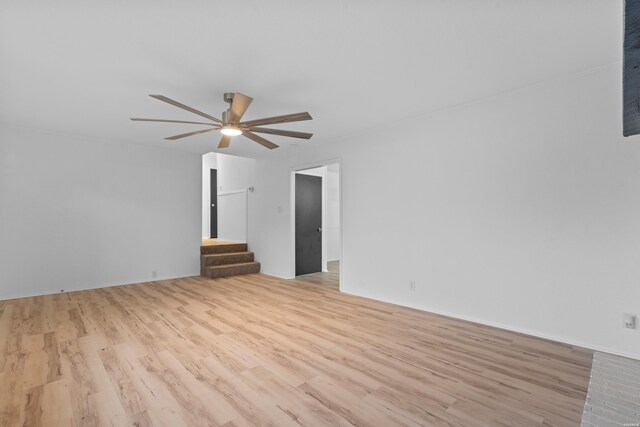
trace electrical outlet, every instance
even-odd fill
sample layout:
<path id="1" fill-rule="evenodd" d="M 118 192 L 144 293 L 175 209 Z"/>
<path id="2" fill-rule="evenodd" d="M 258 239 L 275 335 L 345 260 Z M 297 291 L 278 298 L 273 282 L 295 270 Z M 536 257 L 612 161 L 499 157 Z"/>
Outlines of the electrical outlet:
<path id="1" fill-rule="evenodd" d="M 415 292 L 416 288 L 416 282 L 414 281 L 410 281 L 409 284 L 409 288 L 410 290 Z"/>
<path id="2" fill-rule="evenodd" d="M 632 314 L 625 313 L 624 315 L 623 313 L 623 324 L 624 328 L 632 329 L 636 329 L 636 316 Z"/>
<path id="3" fill-rule="evenodd" d="M 156 272 L 155 270 L 151 272 L 151 277 L 153 278 L 157 278 L 157 270 Z"/>

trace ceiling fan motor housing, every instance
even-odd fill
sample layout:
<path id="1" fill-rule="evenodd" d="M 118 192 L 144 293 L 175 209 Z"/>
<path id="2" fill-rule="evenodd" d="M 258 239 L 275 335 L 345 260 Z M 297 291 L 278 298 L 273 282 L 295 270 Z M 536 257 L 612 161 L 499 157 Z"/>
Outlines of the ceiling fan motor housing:
<path id="1" fill-rule="evenodd" d="M 230 107 L 226 110 L 222 112 L 222 119 L 224 123 L 229 123 L 230 111 L 234 96 L 234 93 L 224 93 L 223 97 L 224 101 L 228 103 Z"/>

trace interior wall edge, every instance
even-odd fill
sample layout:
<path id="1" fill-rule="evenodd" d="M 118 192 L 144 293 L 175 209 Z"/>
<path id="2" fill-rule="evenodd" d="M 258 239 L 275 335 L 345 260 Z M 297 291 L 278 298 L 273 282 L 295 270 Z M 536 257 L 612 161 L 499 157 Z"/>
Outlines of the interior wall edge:
<path id="1" fill-rule="evenodd" d="M 108 144 L 128 147 L 132 145 L 142 148 L 165 151 L 194 156 L 199 158 L 206 153 L 200 153 L 187 151 L 169 146 L 162 146 L 155 144 L 136 141 L 126 141 L 117 139 L 99 138 L 82 134 L 68 132 L 64 132 L 52 129 L 23 125 L 2 121 L 0 121 L 0 127 L 10 128 L 19 131 L 19 130 L 33 132 L 53 137 L 74 139 L 95 144 Z"/>

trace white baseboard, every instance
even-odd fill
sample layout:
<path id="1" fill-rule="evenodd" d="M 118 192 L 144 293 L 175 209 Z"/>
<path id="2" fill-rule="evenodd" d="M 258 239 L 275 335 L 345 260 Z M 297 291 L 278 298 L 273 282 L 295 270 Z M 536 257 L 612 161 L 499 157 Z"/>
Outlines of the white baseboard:
<path id="1" fill-rule="evenodd" d="M 413 304 L 407 304 L 386 300 L 374 298 L 369 296 L 352 293 L 341 290 L 345 294 L 392 304 L 452 318 L 497 328 L 557 342 L 574 346 L 582 347 L 590 350 L 602 352 L 634 359 L 640 360 L 640 353 L 630 352 L 573 339 L 574 338 L 554 335 L 536 330 L 516 327 L 498 322 L 473 317 L 431 308 L 427 308 Z"/>
<path id="2" fill-rule="evenodd" d="M 379 299 L 364 295 L 347 292 L 340 290 L 345 294 L 410 308 L 426 312 L 440 315 L 484 325 L 554 341 L 570 345 L 586 348 L 592 350 L 640 360 L 640 354 L 585 342 L 568 337 L 559 336 L 531 329 L 516 327 L 497 322 L 440 310 L 431 308 L 427 308 L 413 304 L 405 304 L 394 301 Z M 193 274 L 173 277 L 162 277 L 131 282 L 129 283 L 119 283 L 101 284 L 90 287 L 66 290 L 62 293 L 74 292 L 118 286 L 141 284 L 143 283 L 177 279 L 187 277 L 193 277 Z M 0 296 L 0 301 L 48 295 L 58 294 L 60 292 L 43 291 L 20 295 L 8 295 Z M 278 278 L 286 280 L 290 280 L 292 278 L 284 278 L 273 274 L 263 273 Z"/>
<path id="3" fill-rule="evenodd" d="M 62 294 L 76 292 L 112 287 L 130 285 L 134 285 L 160 281 L 171 280 L 190 277 L 194 277 L 199 275 L 199 273 L 187 274 L 176 276 L 164 277 L 160 277 L 149 279 L 150 278 L 123 283 L 109 283 L 97 284 L 93 286 L 69 289 L 65 289 L 64 292 L 59 292 L 48 290 L 44 290 L 22 294 L 18 294 L 0 295 L 0 301 L 12 300 L 16 299 L 36 297 L 41 296 Z"/>
<path id="4" fill-rule="evenodd" d="M 426 312 L 493 327 L 509 331 L 520 333 L 561 343 L 585 348 L 590 350 L 602 352 L 634 359 L 640 360 L 640 354 L 617 349 L 592 343 L 585 342 L 568 337 L 559 336 L 536 330 L 516 327 L 498 322 L 473 317 L 436 309 L 429 307 L 425 307 L 413 304 L 407 304 L 399 302 L 345 291 L 341 280 L 340 285 L 340 292 L 350 295 L 382 302 L 410 308 Z M 295 277 L 286 277 L 270 273 L 264 273 L 280 279 L 287 280 L 295 279 Z"/>

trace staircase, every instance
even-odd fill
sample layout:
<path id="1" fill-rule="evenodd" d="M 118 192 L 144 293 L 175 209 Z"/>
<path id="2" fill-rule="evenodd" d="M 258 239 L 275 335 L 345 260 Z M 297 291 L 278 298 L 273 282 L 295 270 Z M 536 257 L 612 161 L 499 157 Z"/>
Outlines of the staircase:
<path id="1" fill-rule="evenodd" d="M 247 243 L 219 242 L 215 244 L 205 245 L 201 245 L 201 275 L 212 279 L 238 275 L 256 273 L 260 273 L 260 263 L 254 261 L 254 254 L 248 251 Z"/>

